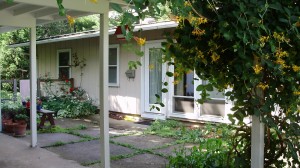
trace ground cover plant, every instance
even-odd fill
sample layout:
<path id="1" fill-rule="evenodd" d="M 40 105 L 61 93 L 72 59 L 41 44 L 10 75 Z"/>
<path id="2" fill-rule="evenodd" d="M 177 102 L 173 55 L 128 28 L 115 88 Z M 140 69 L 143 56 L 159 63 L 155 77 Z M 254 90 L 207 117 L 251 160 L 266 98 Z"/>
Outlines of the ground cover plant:
<path id="1" fill-rule="evenodd" d="M 195 144 L 193 148 L 189 149 L 182 147 L 175 150 L 175 155 L 169 157 L 169 163 L 168 167 L 173 168 L 184 168 L 195 167 L 199 168 L 204 167 L 240 167 L 234 165 L 234 160 L 231 159 L 233 154 L 231 151 L 233 143 L 232 142 L 232 138 L 234 134 L 234 131 L 232 126 L 224 124 L 212 124 L 208 123 L 204 125 L 196 127 L 187 126 L 180 122 L 173 120 L 157 120 L 144 132 L 147 134 L 152 134 L 164 137 L 169 137 L 175 139 L 177 143 L 191 143 Z"/>

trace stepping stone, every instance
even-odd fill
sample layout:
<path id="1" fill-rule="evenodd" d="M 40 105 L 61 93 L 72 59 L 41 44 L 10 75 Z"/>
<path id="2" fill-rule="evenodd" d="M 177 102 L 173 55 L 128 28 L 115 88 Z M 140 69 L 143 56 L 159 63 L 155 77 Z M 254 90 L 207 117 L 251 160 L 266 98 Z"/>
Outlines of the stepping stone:
<path id="1" fill-rule="evenodd" d="M 167 166 L 168 162 L 168 160 L 162 157 L 156 155 L 148 154 L 141 154 L 129 158 L 113 161 L 111 161 L 111 168 L 164 168 Z"/>
<path id="2" fill-rule="evenodd" d="M 74 141 L 79 141 L 81 139 L 80 137 L 69 134 L 63 133 L 44 133 L 42 134 L 38 134 L 37 137 L 37 144 L 39 147 L 43 147 L 53 145 L 53 144 L 58 142 L 62 142 L 66 143 Z M 30 143 L 31 141 L 31 137 L 32 136 L 28 135 L 25 137 L 20 139 L 24 140 Z"/>
<path id="3" fill-rule="evenodd" d="M 154 152 L 165 154 L 167 156 L 175 156 L 176 152 L 175 154 L 175 150 L 178 151 L 178 150 L 183 148 L 184 147 L 186 149 L 190 149 L 194 147 L 195 146 L 199 146 L 195 144 L 176 144 L 178 145 L 173 145 L 165 148 L 154 150 Z"/>
<path id="4" fill-rule="evenodd" d="M 94 141 L 89 141 L 85 142 L 70 144 L 65 145 L 56 147 L 52 147 L 46 148 L 50 151 L 56 153 L 60 155 L 65 159 L 74 160 L 80 163 L 84 163 L 101 160 L 100 159 L 100 144 L 99 140 L 92 140 Z M 112 144 L 110 144 L 110 152 L 111 156 L 118 155 L 129 154 L 134 153 L 134 150 L 132 150 L 128 148 Z"/>
<path id="5" fill-rule="evenodd" d="M 98 138 L 100 137 L 100 128 L 89 128 L 85 130 L 75 130 L 78 132 L 83 135 L 86 135 Z M 133 131 L 127 130 L 119 130 L 110 128 L 109 130 L 109 134 L 112 138 L 116 136 L 125 135 L 136 133 L 138 133 L 142 134 L 142 132 Z"/>
<path id="6" fill-rule="evenodd" d="M 100 136 L 100 128 L 88 128 L 90 129 L 82 130 L 76 130 L 76 132 L 78 132 L 83 135 L 87 135 L 93 137 L 99 138 Z"/>
<path id="7" fill-rule="evenodd" d="M 174 139 L 168 138 L 164 138 L 154 135 L 131 135 L 127 136 L 119 137 L 112 139 L 112 140 L 116 142 L 128 144 L 135 146 L 136 148 L 145 149 L 149 149 L 158 148 L 167 144 L 169 144 L 175 141 Z"/>

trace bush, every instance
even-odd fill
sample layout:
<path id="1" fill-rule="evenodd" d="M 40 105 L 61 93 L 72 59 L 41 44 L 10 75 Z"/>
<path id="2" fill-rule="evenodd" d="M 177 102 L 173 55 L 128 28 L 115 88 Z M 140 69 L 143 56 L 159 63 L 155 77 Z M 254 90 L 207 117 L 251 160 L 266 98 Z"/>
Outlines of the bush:
<path id="1" fill-rule="evenodd" d="M 200 147 L 196 147 L 196 146 L 191 149 L 186 149 L 182 148 L 176 151 L 176 155 L 174 156 L 170 156 L 168 168 L 227 168 L 234 167 L 234 161 L 233 157 L 230 153 L 230 147 L 229 147 L 227 142 L 217 138 L 211 138 L 209 139 L 203 139 L 203 140 L 199 146 Z"/>
<path id="2" fill-rule="evenodd" d="M 64 95 L 66 96 L 54 97 L 43 100 L 43 108 L 48 109 L 59 112 L 58 113 L 58 117 L 67 118 L 73 118 L 95 114 L 97 110 L 97 107 L 93 105 L 92 100 L 80 100 L 77 98 L 71 95 Z"/>

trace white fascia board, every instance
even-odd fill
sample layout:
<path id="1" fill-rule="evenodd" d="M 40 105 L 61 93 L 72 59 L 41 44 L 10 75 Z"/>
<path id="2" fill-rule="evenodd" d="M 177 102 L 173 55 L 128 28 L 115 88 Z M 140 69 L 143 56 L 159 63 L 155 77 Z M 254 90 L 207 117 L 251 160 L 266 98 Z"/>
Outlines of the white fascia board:
<path id="1" fill-rule="evenodd" d="M 98 37 L 99 35 L 99 31 L 95 32 L 86 34 L 82 33 L 77 34 L 64 37 L 49 39 L 37 41 L 37 44 L 44 44 L 48 43 L 64 41 L 81 39 L 94 37 Z M 134 31 L 135 32 L 139 31 L 140 30 L 146 31 L 147 30 L 154 30 L 168 28 L 172 28 L 177 27 L 178 23 L 174 22 L 161 22 L 163 23 L 159 23 L 147 25 L 143 25 L 135 26 Z M 29 42 L 25 42 L 27 43 L 23 43 L 10 45 L 8 46 L 12 48 L 19 47 L 29 46 Z M 111 29 L 108 33 L 109 35 L 113 35 L 115 33 L 115 29 Z"/>
<path id="2" fill-rule="evenodd" d="M 107 10 L 104 4 L 103 6 L 103 3 L 109 3 L 109 1 L 107 0 L 99 0 L 97 4 L 93 3 L 89 1 L 83 0 L 64 0 L 63 3 L 64 8 L 67 9 L 75 10 L 79 11 L 95 13 L 101 13 L 108 12 L 108 8 Z M 28 4 L 37 5 L 41 6 L 58 8 L 57 1 L 53 0 L 14 0 L 14 2 Z"/>

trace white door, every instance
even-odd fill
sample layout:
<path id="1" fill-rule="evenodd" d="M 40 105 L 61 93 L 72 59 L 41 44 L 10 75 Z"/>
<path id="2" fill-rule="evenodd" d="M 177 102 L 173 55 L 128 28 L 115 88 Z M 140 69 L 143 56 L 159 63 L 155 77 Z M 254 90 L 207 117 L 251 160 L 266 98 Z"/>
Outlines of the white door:
<path id="1" fill-rule="evenodd" d="M 142 113 L 142 117 L 156 119 L 165 119 L 166 108 L 154 103 L 158 103 L 156 94 L 159 95 L 161 102 L 165 104 L 166 106 L 166 94 L 162 93 L 161 90 L 162 89 L 166 71 L 166 67 L 162 62 L 162 55 L 163 53 L 161 49 L 161 42 L 154 42 L 152 43 L 147 43 L 145 46 L 145 51 L 144 74 L 144 89 L 143 93 L 144 97 L 144 108 Z"/>

